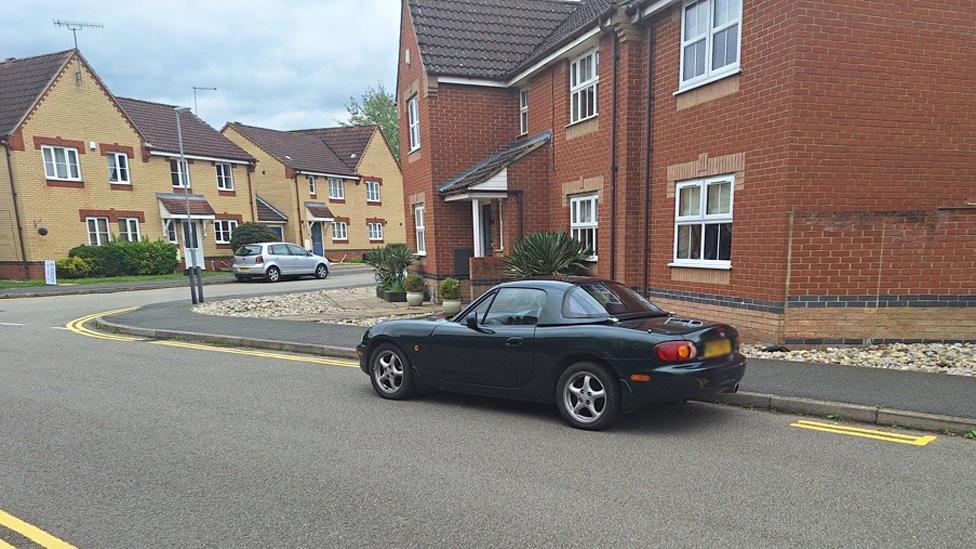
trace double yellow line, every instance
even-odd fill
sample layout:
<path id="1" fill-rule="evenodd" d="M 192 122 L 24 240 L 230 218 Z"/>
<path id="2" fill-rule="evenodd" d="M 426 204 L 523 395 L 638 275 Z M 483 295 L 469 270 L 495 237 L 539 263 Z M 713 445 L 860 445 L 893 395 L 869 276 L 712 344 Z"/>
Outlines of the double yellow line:
<path id="1" fill-rule="evenodd" d="M 924 446 L 937 439 L 934 435 L 915 436 L 899 433 L 854 427 L 852 426 L 818 422 L 806 420 L 800 420 L 790 424 L 793 427 L 857 437 L 880 441 L 904 444 L 915 446 Z"/>
<path id="2" fill-rule="evenodd" d="M 181 348 L 222 353 L 253 356 L 287 361 L 346 367 L 359 367 L 358 362 L 332 358 L 323 358 L 255 350 L 235 348 L 168 340 L 155 340 L 152 344 Z M 138 307 L 131 307 L 87 315 L 73 320 L 66 324 L 67 329 L 77 334 L 100 339 L 125 342 L 146 341 L 145 338 L 135 337 L 98 332 L 84 326 L 88 322 L 101 317 L 135 310 Z"/>
<path id="3" fill-rule="evenodd" d="M 77 549 L 76 547 L 40 529 L 17 518 L 1 510 L 0 511 L 0 526 L 4 527 L 22 536 L 47 549 Z M 0 539 L 0 549 L 14 549 L 16 548 Z"/>
<path id="4" fill-rule="evenodd" d="M 141 341 L 142 338 L 128 336 L 109 334 L 94 331 L 84 326 L 87 323 L 97 318 L 131 311 L 137 309 L 137 307 L 125 308 L 91 314 L 72 320 L 65 325 L 67 329 L 79 335 L 101 339 L 117 341 Z"/>

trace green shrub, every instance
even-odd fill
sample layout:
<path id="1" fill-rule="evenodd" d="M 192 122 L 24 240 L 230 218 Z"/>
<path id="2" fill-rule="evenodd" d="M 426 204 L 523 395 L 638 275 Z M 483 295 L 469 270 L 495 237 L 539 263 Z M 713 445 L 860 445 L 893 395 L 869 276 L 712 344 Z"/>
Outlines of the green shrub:
<path id="1" fill-rule="evenodd" d="M 440 296 L 442 300 L 455 300 L 459 299 L 459 290 L 460 284 L 458 280 L 452 277 L 448 277 L 440 282 Z"/>
<path id="2" fill-rule="evenodd" d="M 106 277 L 121 276 L 172 274 L 179 265 L 177 246 L 164 241 L 142 242 L 114 241 L 104 246 L 95 246 L 85 245 L 76 247 L 69 251 L 69 258 L 78 258 L 87 262 L 92 268 L 88 276 Z"/>
<path id="3" fill-rule="evenodd" d="M 67 279 L 73 279 L 90 277 L 96 271 L 93 263 L 81 257 L 67 257 L 56 260 L 56 270 L 58 278 Z"/>
<path id="4" fill-rule="evenodd" d="M 374 268 L 374 276 L 378 287 L 386 291 L 403 291 L 404 280 L 406 269 L 416 261 L 416 257 L 405 244 L 389 244 L 384 247 L 371 250 L 364 255 L 364 262 Z M 401 288 L 398 290 L 393 288 Z"/>
<path id="5" fill-rule="evenodd" d="M 235 228 L 232 234 L 230 244 L 232 250 L 236 251 L 242 246 L 248 244 L 279 241 L 278 235 L 267 226 L 259 223 L 251 222 L 247 222 L 239 225 Z"/>
<path id="6" fill-rule="evenodd" d="M 424 292 L 426 286 L 422 277 L 414 273 L 409 273 L 404 280 L 404 286 L 407 292 Z"/>
<path id="7" fill-rule="evenodd" d="M 561 232 L 541 232 L 528 235 L 516 244 L 510 256 L 502 260 L 509 275 L 520 277 L 587 274 L 588 270 L 587 259 L 593 253 L 586 245 Z"/>

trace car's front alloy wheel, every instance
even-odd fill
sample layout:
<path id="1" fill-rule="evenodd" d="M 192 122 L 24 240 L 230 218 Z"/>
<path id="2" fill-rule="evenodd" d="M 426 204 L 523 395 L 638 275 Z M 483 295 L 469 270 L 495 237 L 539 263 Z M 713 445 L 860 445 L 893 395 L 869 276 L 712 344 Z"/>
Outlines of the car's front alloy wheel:
<path id="1" fill-rule="evenodd" d="M 375 391 L 383 398 L 399 400 L 407 398 L 413 394 L 412 372 L 405 359 L 397 348 L 389 344 L 384 344 L 375 349 L 371 357 L 371 381 Z"/>
<path id="2" fill-rule="evenodd" d="M 328 268 L 325 264 L 321 264 L 316 267 L 315 273 L 315 277 L 319 279 L 323 279 L 327 278 L 329 274 Z"/>
<path id="3" fill-rule="evenodd" d="M 620 410 L 619 389 L 614 382 L 614 378 L 606 368 L 596 363 L 580 362 L 569 367 L 562 375 L 557 385 L 557 402 L 561 414 L 574 427 L 590 430 L 600 430 L 616 420 Z"/>

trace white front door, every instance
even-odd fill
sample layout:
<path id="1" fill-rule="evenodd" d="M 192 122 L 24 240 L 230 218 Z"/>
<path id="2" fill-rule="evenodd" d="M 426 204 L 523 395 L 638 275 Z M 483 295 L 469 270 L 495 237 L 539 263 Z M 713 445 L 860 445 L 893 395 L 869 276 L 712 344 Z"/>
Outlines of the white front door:
<path id="1" fill-rule="evenodd" d="M 202 245 L 202 235 L 200 222 L 196 221 L 182 221 L 184 252 L 187 267 L 197 266 L 205 270 L 205 264 Z"/>

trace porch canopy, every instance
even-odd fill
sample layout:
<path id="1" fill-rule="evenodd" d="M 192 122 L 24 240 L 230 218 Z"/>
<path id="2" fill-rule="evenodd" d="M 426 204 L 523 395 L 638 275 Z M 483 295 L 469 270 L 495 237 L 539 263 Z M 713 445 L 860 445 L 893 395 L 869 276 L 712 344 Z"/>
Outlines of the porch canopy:
<path id="1" fill-rule="evenodd" d="M 307 201 L 304 203 L 306 210 L 306 219 L 309 223 L 320 222 L 333 222 L 335 219 L 333 214 L 329 208 L 323 202 Z"/>
<path id="2" fill-rule="evenodd" d="M 484 213 L 481 206 L 488 208 L 493 200 L 497 200 L 500 210 L 504 201 L 508 196 L 508 168 L 512 165 L 551 141 L 552 133 L 548 130 L 539 134 L 516 141 L 504 147 L 485 159 L 475 164 L 453 179 L 439 186 L 438 193 L 446 202 L 468 201 L 472 202 L 473 249 L 475 257 L 483 257 L 491 253 L 490 220 L 484 219 L 487 214 L 490 218 L 490 212 Z M 503 229 L 500 218 L 499 228 L 499 239 L 501 239 Z"/>
<path id="3" fill-rule="evenodd" d="M 203 195 L 189 194 L 189 213 L 187 210 L 187 197 L 179 193 L 157 193 L 157 197 L 159 204 L 161 218 L 166 219 L 215 220 L 215 211 Z"/>

